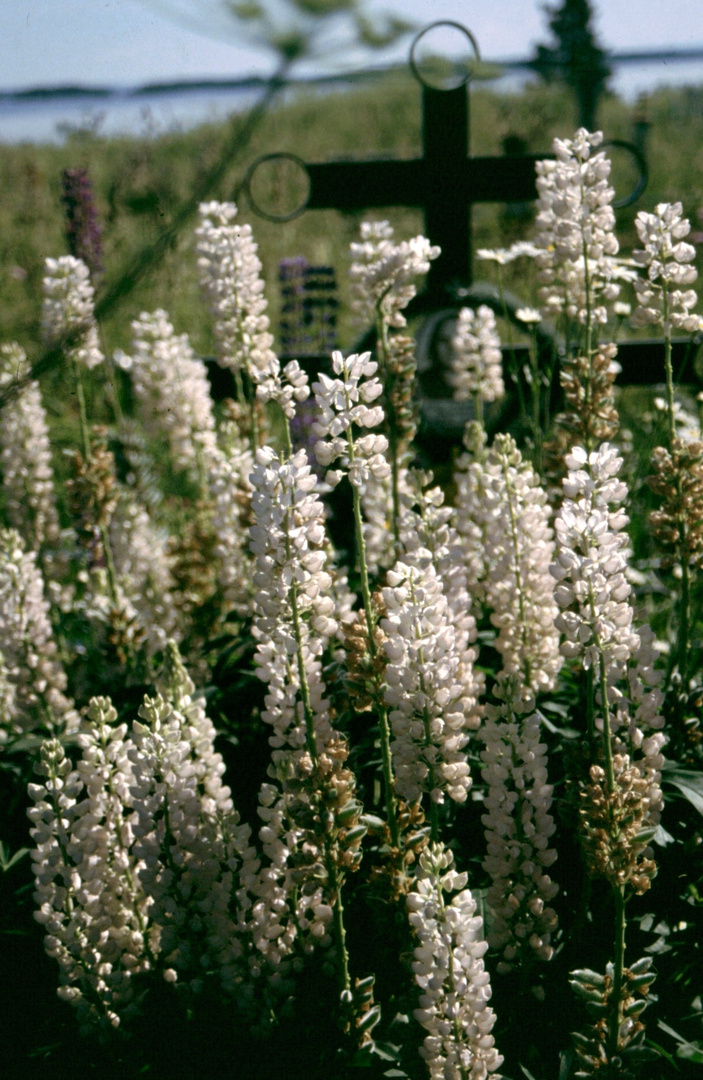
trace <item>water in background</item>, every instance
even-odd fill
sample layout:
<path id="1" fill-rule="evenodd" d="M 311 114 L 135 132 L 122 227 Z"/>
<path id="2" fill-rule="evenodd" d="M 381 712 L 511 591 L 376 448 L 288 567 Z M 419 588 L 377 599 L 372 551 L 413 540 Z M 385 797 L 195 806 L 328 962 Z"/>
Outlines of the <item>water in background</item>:
<path id="1" fill-rule="evenodd" d="M 131 92 L 126 90 L 106 93 L 52 94 L 18 97 L 0 93 L 0 143 L 61 143 L 74 132 L 85 131 L 104 136 L 129 135 L 144 137 L 184 130 L 206 122 L 220 122 L 233 112 L 248 109 L 261 93 L 260 89 L 245 87 L 205 88 Z M 616 65 L 611 84 L 614 91 L 627 100 L 633 100 L 641 93 L 651 91 L 660 85 L 703 85 L 703 60 L 673 63 L 661 61 Z M 512 71 L 486 84 L 496 91 L 517 91 L 531 76 L 524 72 Z M 337 89 L 345 87 L 343 83 L 334 83 Z M 322 93 L 330 87 L 320 87 Z"/>

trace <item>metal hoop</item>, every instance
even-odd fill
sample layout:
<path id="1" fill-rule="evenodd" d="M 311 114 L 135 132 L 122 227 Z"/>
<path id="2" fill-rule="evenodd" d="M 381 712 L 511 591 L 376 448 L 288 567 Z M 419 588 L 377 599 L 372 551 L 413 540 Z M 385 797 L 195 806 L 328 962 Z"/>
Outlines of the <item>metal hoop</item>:
<path id="1" fill-rule="evenodd" d="M 638 180 L 629 194 L 613 201 L 613 207 L 617 209 L 631 205 L 636 202 L 647 187 L 649 177 L 648 166 L 646 160 L 639 149 L 635 145 L 621 139 L 612 139 L 602 142 L 598 149 L 601 150 L 610 147 L 614 147 L 626 150 L 633 157 L 639 172 Z"/>
<path id="2" fill-rule="evenodd" d="M 256 159 L 248 169 L 241 186 L 245 192 L 252 208 L 256 214 L 266 220 L 276 223 L 283 223 L 291 221 L 298 217 L 307 209 L 311 192 L 311 182 L 307 167 L 300 157 L 290 152 L 276 152 L 263 155 Z M 251 182 L 257 169 L 263 164 L 275 160 L 281 160 L 290 161 L 300 167 L 307 180 L 307 192 L 301 205 L 287 214 L 273 214 L 259 207 L 254 198 L 251 189 Z"/>
<path id="3" fill-rule="evenodd" d="M 439 27 L 449 27 L 458 30 L 466 36 L 474 51 L 476 61 L 480 61 L 480 52 L 478 44 L 472 33 L 460 23 L 452 20 L 438 20 L 423 28 L 416 36 L 411 45 L 409 56 L 409 65 L 414 76 L 423 87 L 430 89 L 438 89 L 441 93 L 443 88 L 435 87 L 425 81 L 420 71 L 416 58 L 416 48 L 423 37 L 430 31 Z M 457 89 L 468 84 L 473 77 L 472 71 L 468 71 L 464 79 L 451 89 Z"/>

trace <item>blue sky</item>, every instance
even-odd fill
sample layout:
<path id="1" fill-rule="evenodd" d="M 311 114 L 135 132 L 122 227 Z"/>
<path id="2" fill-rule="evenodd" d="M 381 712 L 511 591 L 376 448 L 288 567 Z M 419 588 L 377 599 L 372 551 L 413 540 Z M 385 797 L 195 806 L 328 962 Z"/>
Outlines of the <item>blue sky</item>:
<path id="1" fill-rule="evenodd" d="M 218 0 L 5 0 L 0 5 L 0 88 L 11 88 L 64 83 L 127 85 L 161 79 L 244 75 L 271 69 L 271 57 L 245 44 L 235 25 L 220 28 L 212 16 Z M 527 56 L 535 42 L 546 38 L 542 0 L 370 0 L 371 9 L 392 11 L 421 25 L 439 18 L 461 21 L 473 31 L 486 58 Z M 699 0 L 596 0 L 597 28 L 602 43 L 618 50 L 703 44 L 703 3 Z M 202 12 L 196 21 L 199 33 L 164 13 L 172 3 Z M 662 68 L 662 79 L 671 73 Z"/>

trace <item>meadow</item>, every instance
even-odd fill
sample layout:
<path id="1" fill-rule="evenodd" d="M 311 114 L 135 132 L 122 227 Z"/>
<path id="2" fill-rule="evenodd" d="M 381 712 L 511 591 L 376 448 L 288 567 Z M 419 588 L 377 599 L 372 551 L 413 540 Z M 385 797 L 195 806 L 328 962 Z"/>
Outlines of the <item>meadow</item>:
<path id="1" fill-rule="evenodd" d="M 671 341 L 696 338 L 703 326 L 694 289 L 703 241 L 703 90 L 658 91 L 635 108 L 610 97 L 601 110 L 606 138 L 632 139 L 646 113 L 650 184 L 640 205 L 614 211 L 611 169 L 598 137 L 576 132 L 570 100 L 557 88 L 529 87 L 519 95 L 471 92 L 472 152 L 493 155 L 514 134 L 531 154 L 557 146 L 557 161 L 542 166 L 535 213 L 512 216 L 496 205 L 474 209 L 476 272 L 525 303 L 510 319 L 499 304 L 458 311 L 438 377 L 465 423 L 463 439 L 436 461 L 423 422 L 415 343 L 404 313 L 436 256 L 418 214 L 394 207 L 370 214 L 309 213 L 283 225 L 257 219 L 241 197 L 244 172 L 260 153 L 287 149 L 306 160 L 420 152 L 419 92 L 411 79 L 395 74 L 371 89 L 301 97 L 271 109 L 205 202 L 133 288 L 97 321 L 93 313 L 138 252 L 172 224 L 239 125 L 115 141 L 78 131 L 62 146 L 0 148 L 0 799 L 0 928 L 4 1027 L 0 1057 L 6 1077 L 386 1077 L 443 1080 L 698 1077 L 703 1063 L 703 664 L 703 403 L 699 384 L 677 385 Z M 278 261 L 298 256 L 336 268 L 339 347 L 319 375 L 280 361 Z M 85 170 L 92 184 L 102 251 L 84 221 L 86 263 L 69 254 L 60 188 L 63 169 Z M 656 334 L 663 366 L 656 386 L 632 393 L 616 387 L 618 340 Z M 231 397 L 213 399 L 204 356 L 226 372 Z M 49 349 L 60 360 L 34 380 L 30 366 Z M 349 353 L 362 330 L 372 327 L 371 353 Z"/>

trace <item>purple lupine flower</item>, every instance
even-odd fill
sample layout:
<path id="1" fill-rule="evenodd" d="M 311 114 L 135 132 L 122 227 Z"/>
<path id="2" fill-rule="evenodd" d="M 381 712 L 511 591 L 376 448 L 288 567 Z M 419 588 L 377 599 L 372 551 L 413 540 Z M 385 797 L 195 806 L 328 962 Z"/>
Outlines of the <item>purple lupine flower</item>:
<path id="1" fill-rule="evenodd" d="M 103 271 L 102 228 L 99 221 L 92 184 L 87 170 L 83 168 L 68 168 L 61 173 L 61 199 L 64 209 L 66 224 L 66 236 L 70 252 L 73 256 L 82 260 L 90 270 L 91 278 L 95 279 Z"/>

